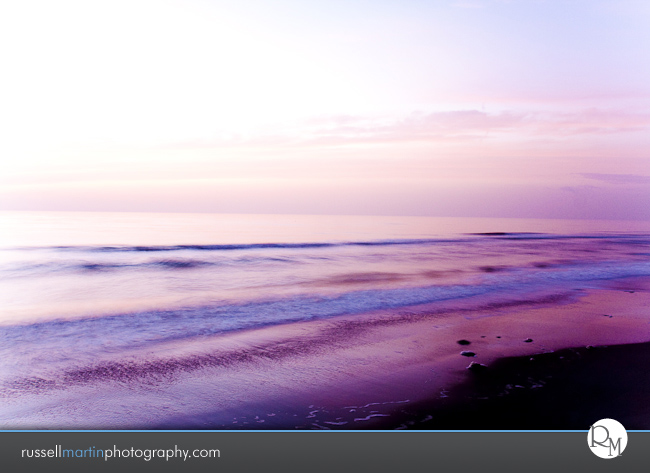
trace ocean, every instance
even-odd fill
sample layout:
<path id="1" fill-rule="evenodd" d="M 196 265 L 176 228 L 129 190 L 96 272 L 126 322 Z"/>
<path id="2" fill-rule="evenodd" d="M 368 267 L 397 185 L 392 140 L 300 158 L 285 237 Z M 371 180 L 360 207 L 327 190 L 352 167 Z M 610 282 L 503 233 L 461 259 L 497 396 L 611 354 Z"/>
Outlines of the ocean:
<path id="1" fill-rule="evenodd" d="M 499 301 L 584 290 L 613 280 L 650 275 L 650 223 L 639 222 L 387 217 L 55 212 L 1 212 L 0 223 L 0 397 L 5 401 L 0 409 L 0 426 L 21 425 L 21 416 L 32 418 L 32 400 L 51 389 L 65 390 L 69 373 L 84 371 L 111 361 L 157 354 L 171 343 L 190 345 L 214 337 L 260 328 L 390 309 L 397 310 L 424 304 L 439 304 L 487 296 Z M 50 425 L 67 425 L 65 421 L 53 419 Z"/>

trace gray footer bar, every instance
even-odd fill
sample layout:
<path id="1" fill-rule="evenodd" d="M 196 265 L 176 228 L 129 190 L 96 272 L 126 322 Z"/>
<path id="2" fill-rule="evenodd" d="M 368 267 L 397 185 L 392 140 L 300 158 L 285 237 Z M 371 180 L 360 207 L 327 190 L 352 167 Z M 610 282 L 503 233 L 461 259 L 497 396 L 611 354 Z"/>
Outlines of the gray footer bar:
<path id="1" fill-rule="evenodd" d="M 549 472 L 560 471 L 648 471 L 650 456 L 650 432 L 629 432 L 627 446 L 621 456 L 602 459 L 591 453 L 586 432 L 174 432 L 10 432 L 0 432 L 0 471 L 12 472 L 49 471 L 89 472 L 113 471 L 164 472 L 173 471 L 250 472 L 266 471 L 299 472 L 400 472 L 501 471 Z"/>

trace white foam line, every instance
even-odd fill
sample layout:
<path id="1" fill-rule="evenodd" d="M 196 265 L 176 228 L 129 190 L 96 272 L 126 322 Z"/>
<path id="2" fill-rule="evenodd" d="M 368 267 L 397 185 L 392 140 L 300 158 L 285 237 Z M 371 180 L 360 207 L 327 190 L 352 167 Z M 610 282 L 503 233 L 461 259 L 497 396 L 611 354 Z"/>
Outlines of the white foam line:
<path id="1" fill-rule="evenodd" d="M 311 425 L 312 425 L 319 428 L 323 430 L 332 430 L 329 427 L 323 426 L 316 423 L 312 423 Z"/>
<path id="2" fill-rule="evenodd" d="M 355 418 L 354 420 L 355 422 L 360 421 L 366 421 L 374 417 L 387 417 L 390 415 L 386 414 L 372 414 L 364 418 Z"/>

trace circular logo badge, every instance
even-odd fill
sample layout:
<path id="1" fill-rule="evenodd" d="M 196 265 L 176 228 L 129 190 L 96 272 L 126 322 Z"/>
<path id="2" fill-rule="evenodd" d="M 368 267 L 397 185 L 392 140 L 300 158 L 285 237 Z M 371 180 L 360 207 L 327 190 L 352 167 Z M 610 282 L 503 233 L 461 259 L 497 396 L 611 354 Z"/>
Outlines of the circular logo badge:
<path id="1" fill-rule="evenodd" d="M 588 433 L 588 444 L 590 449 L 596 456 L 606 459 L 614 458 L 621 455 L 626 447 L 628 438 L 626 430 L 621 423 L 613 419 L 606 418 L 598 421 L 591 426 Z"/>

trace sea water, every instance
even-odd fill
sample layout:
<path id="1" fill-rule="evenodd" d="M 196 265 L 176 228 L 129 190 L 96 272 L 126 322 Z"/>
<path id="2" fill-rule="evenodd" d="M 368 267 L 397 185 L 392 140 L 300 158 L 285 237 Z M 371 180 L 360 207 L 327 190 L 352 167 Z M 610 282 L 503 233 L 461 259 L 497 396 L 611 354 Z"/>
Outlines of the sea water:
<path id="1" fill-rule="evenodd" d="M 56 385 L 62 373 L 89 368 L 104 360 L 143 349 L 155 354 L 158 347 L 171 341 L 192 342 L 239 331 L 297 322 L 459 300 L 485 295 L 504 299 L 524 297 L 528 294 L 565 292 L 592 287 L 617 279 L 650 275 L 650 224 L 634 222 L 394 217 L 37 212 L 0 212 L 0 395 L 17 397 L 22 387 L 34 382 Z M 16 380 L 33 380 L 22 384 Z"/>

